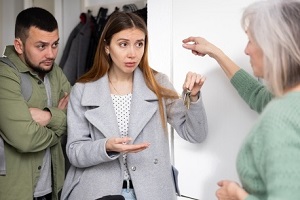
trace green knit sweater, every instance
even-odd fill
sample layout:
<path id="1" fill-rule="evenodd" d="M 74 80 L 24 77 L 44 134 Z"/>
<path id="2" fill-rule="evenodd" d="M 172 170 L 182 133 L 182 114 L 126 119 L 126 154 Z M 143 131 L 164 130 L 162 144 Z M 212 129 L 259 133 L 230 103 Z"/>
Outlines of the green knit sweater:
<path id="1" fill-rule="evenodd" d="M 263 110 L 254 126 L 246 138 L 241 148 L 237 158 L 237 169 L 243 188 L 250 194 L 246 200 L 300 200 L 300 92 L 291 92 L 279 98 L 275 98 L 268 103 L 267 99 L 273 98 L 257 81 L 244 71 L 240 70 L 231 81 L 234 86 L 250 106 L 255 110 Z"/>

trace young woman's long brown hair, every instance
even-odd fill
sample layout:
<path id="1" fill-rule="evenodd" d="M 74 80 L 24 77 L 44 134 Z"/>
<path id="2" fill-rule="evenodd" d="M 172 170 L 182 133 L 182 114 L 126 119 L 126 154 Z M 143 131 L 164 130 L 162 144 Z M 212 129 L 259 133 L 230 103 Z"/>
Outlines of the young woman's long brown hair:
<path id="1" fill-rule="evenodd" d="M 115 12 L 109 18 L 104 28 L 99 41 L 96 52 L 93 65 L 89 71 L 81 77 L 77 81 L 83 83 L 95 81 L 104 76 L 112 65 L 112 61 L 109 55 L 106 54 L 105 50 L 105 46 L 110 44 L 113 35 L 121 31 L 128 29 L 135 28 L 139 29 L 144 32 L 145 36 L 145 45 L 144 54 L 139 65 L 139 67 L 143 73 L 144 78 L 149 89 L 153 91 L 157 95 L 159 103 L 159 109 L 162 122 L 165 129 L 166 127 L 166 122 L 164 114 L 163 105 L 163 98 L 170 98 L 174 99 L 179 98 L 178 94 L 174 91 L 170 90 L 159 85 L 155 79 L 154 76 L 157 72 L 149 66 L 148 57 L 148 33 L 147 29 L 146 24 L 142 18 L 137 15 L 133 13 Z"/>

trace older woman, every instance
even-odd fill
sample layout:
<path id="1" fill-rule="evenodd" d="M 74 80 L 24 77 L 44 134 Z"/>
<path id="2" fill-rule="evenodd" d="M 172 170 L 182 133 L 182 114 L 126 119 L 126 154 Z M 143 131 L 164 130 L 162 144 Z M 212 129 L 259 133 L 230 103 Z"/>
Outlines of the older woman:
<path id="1" fill-rule="evenodd" d="M 246 8 L 242 18 L 242 24 L 249 39 L 245 52 L 249 56 L 254 75 L 264 79 L 266 86 L 262 84 L 240 68 L 218 48 L 201 37 L 190 37 L 183 40 L 183 47 L 189 49 L 196 55 L 203 56 L 207 54 L 218 62 L 243 99 L 249 104 L 251 108 L 262 113 L 247 137 L 239 152 L 237 159 L 237 168 L 242 186 L 233 181 L 223 180 L 218 183 L 220 187 L 216 193 L 219 200 L 281 200 L 285 199 L 292 200 L 298 200 L 300 196 L 300 103 L 300 8 L 300 0 L 268 0 L 254 3 Z"/>

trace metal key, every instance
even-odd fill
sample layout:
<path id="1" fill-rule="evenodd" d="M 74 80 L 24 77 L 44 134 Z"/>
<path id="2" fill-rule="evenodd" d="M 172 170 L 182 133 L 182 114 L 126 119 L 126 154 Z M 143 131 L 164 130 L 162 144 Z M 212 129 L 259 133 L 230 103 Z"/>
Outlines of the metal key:
<path id="1" fill-rule="evenodd" d="M 183 98 L 184 104 L 187 108 L 188 109 L 189 109 L 191 101 L 190 98 L 191 91 L 188 89 L 186 89 L 184 96 L 184 100 Z"/>

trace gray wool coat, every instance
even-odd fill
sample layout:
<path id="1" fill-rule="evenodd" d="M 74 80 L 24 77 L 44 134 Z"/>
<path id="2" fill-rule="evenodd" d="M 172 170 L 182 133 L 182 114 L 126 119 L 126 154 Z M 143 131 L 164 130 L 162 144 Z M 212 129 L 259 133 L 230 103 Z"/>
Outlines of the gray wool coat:
<path id="1" fill-rule="evenodd" d="M 73 86 L 68 106 L 68 139 L 66 151 L 71 164 L 72 164 L 67 174 L 62 193 L 61 199 L 78 200 L 94 200 L 103 196 L 108 195 L 121 194 L 123 178 L 124 167 L 121 154 L 108 154 L 105 148 L 105 144 L 109 137 L 120 137 L 118 125 L 110 93 L 108 77 L 106 75 L 95 82 L 85 83 L 77 83 Z M 161 121 L 158 105 L 158 100 L 156 96 L 146 85 L 141 71 L 138 67 L 134 73 L 133 91 L 131 104 L 128 135 L 132 138 L 131 143 L 136 144 L 143 142 L 149 142 L 150 146 L 145 150 L 138 153 L 132 153 L 127 155 L 127 162 L 129 171 L 133 184 L 136 196 L 138 200 L 176 200 L 175 184 L 172 173 L 172 167 L 170 159 L 168 135 L 164 130 Z M 201 96 L 198 101 L 191 104 L 189 110 L 185 107 L 182 99 L 170 100 L 164 100 L 164 109 L 167 121 L 183 139 L 193 143 L 200 143 L 206 138 L 207 132 L 207 119 Z M 166 75 L 158 73 L 155 78 L 163 86 L 174 90 L 173 86 Z"/>

